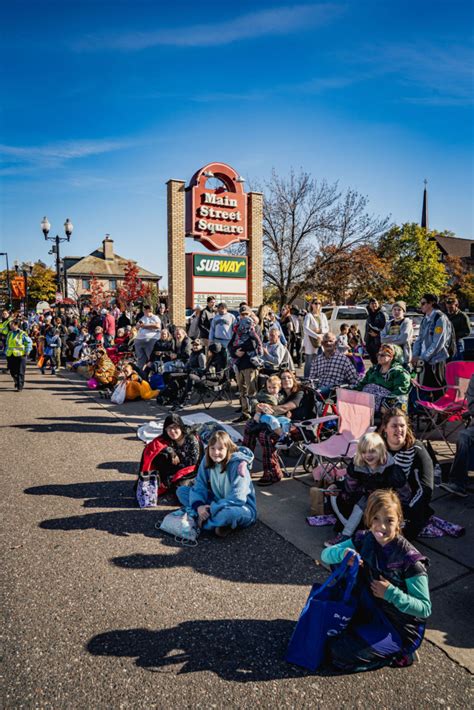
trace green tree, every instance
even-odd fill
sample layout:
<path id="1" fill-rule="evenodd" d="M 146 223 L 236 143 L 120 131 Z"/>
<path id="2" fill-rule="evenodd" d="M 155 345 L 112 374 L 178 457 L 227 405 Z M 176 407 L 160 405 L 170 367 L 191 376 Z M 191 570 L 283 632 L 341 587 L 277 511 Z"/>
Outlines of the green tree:
<path id="1" fill-rule="evenodd" d="M 29 302 L 34 304 L 42 300 L 49 302 L 53 302 L 57 291 L 56 272 L 52 269 L 46 266 L 40 262 L 36 262 L 33 266 L 33 272 L 28 278 L 28 288 Z"/>
<path id="2" fill-rule="evenodd" d="M 439 251 L 435 241 L 431 239 L 433 233 L 429 232 L 415 223 L 407 223 L 400 226 L 395 226 L 382 236 L 378 245 L 378 253 L 381 258 L 387 260 L 391 265 L 391 274 L 387 280 L 386 287 L 396 294 L 398 298 L 403 298 L 409 303 L 417 303 L 424 292 L 428 292 L 436 294 L 442 293 L 448 281 L 448 276 L 444 264 L 439 261 Z"/>

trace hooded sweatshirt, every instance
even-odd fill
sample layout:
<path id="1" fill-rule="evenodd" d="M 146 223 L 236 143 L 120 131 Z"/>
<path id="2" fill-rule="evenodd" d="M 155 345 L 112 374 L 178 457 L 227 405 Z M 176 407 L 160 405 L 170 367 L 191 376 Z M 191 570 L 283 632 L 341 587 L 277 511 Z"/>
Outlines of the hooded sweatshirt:
<path id="1" fill-rule="evenodd" d="M 189 499 L 189 504 L 196 511 L 200 505 L 210 505 L 211 517 L 225 508 L 245 505 L 252 513 L 254 522 L 257 516 L 255 492 L 250 474 L 250 469 L 254 457 L 252 452 L 246 447 L 240 447 L 237 451 L 233 453 L 223 473 L 219 464 L 211 468 L 206 466 L 206 457 L 202 459 L 197 476 L 191 489 Z"/>

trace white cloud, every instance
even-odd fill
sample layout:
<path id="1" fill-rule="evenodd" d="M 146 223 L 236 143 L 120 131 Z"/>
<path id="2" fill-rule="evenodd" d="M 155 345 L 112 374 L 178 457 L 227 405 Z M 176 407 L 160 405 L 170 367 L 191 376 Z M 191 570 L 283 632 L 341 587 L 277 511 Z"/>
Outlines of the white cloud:
<path id="1" fill-rule="evenodd" d="M 269 9 L 246 14 L 227 21 L 174 28 L 164 28 L 153 31 L 100 35 L 88 35 L 72 43 L 72 47 L 79 51 L 97 51 L 106 50 L 137 51 L 156 46 L 199 47 L 223 46 L 234 42 L 266 36 L 284 35 L 299 30 L 327 24 L 339 16 L 344 10 L 343 5 L 334 3 L 313 3 Z"/>
<path id="2" fill-rule="evenodd" d="M 74 140 L 49 144 L 41 146 L 13 146 L 0 144 L 0 155 L 5 166 L 0 172 L 3 176 L 31 173 L 39 169 L 46 169 L 57 168 L 71 160 L 76 160 L 127 148 L 135 144 L 137 142 L 102 139 L 103 140 Z"/>

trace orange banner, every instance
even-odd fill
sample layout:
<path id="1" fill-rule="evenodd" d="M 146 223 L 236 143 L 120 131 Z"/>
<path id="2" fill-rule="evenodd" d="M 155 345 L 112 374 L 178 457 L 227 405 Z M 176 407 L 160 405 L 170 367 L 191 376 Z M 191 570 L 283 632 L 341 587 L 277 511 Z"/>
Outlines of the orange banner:
<path id="1" fill-rule="evenodd" d="M 11 281 L 12 296 L 16 299 L 24 299 L 26 295 L 25 282 L 24 278 L 20 276 L 15 276 Z"/>

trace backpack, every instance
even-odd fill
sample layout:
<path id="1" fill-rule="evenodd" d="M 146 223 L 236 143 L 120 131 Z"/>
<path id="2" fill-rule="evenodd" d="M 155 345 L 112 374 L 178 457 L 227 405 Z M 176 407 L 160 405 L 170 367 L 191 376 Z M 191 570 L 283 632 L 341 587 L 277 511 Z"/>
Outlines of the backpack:
<path id="1" fill-rule="evenodd" d="M 446 316 L 446 321 L 449 328 L 449 332 L 447 341 L 446 346 L 448 353 L 449 358 L 453 358 L 456 354 L 457 350 L 457 344 L 454 329 L 450 320 Z M 444 315 L 440 312 L 438 312 L 435 318 L 434 322 L 434 326 L 436 326 L 437 321 Z"/>

